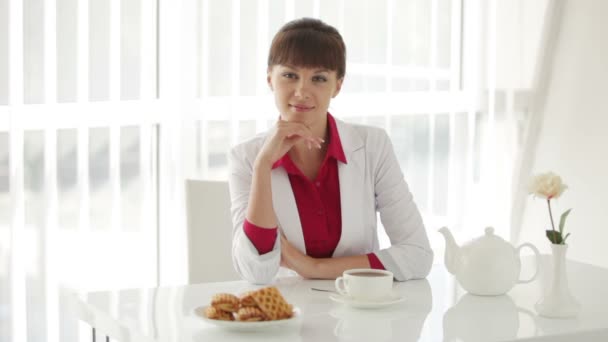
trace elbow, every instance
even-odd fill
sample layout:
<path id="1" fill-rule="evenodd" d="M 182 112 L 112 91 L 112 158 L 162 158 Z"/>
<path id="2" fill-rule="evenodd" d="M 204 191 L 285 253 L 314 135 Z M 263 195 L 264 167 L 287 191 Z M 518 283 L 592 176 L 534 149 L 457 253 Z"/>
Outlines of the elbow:
<path id="1" fill-rule="evenodd" d="M 270 284 L 272 281 L 273 277 L 268 278 L 254 277 L 250 277 L 244 276 L 243 279 L 250 283 L 254 285 L 260 285 L 264 286 Z"/>
<path id="2" fill-rule="evenodd" d="M 423 251 L 421 258 L 422 259 L 420 265 L 419 269 L 416 270 L 416 275 L 415 279 L 421 279 L 425 278 L 429 275 L 432 268 L 434 258 L 434 254 L 432 250 L 428 249 L 428 250 Z"/>
<path id="3" fill-rule="evenodd" d="M 280 249 L 276 245 L 271 252 L 260 255 L 257 249 L 245 235 L 242 229 L 237 229 L 237 235 L 233 238 L 232 255 L 233 266 L 242 279 L 254 284 L 261 285 L 265 285 L 271 283 L 278 273 L 280 262 Z"/>
<path id="4" fill-rule="evenodd" d="M 242 278 L 252 284 L 257 285 L 266 285 L 270 284 L 273 280 L 275 276 L 275 275 L 269 273 L 263 274 L 256 274 L 253 272 L 249 272 L 245 273 L 241 273 Z"/>
<path id="5" fill-rule="evenodd" d="M 275 268 L 274 262 L 270 262 L 258 263 L 252 260 L 242 262 L 238 257 L 233 259 L 235 269 L 242 279 L 256 285 L 267 285 L 272 283 L 278 272 L 279 265 L 277 262 Z"/>
<path id="6" fill-rule="evenodd" d="M 401 267 L 402 272 L 396 272 L 394 276 L 396 281 L 403 281 L 420 279 L 424 279 L 429 275 L 432 268 L 434 258 L 434 254 L 432 250 L 428 249 L 421 249 L 414 253 L 410 254 L 407 260 L 406 264 Z"/>
<path id="7" fill-rule="evenodd" d="M 271 283 L 276 275 L 269 272 L 263 272 L 260 270 L 255 270 L 251 269 L 245 270 L 235 264 L 235 268 L 242 279 L 252 284 L 259 285 L 266 285 Z"/>

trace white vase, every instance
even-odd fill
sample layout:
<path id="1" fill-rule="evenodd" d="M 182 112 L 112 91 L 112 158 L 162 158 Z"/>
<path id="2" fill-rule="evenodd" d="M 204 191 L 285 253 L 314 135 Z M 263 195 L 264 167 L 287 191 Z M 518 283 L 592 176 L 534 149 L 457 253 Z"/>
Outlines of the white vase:
<path id="1" fill-rule="evenodd" d="M 543 297 L 536 303 L 535 308 L 539 315 L 552 318 L 565 318 L 577 316 L 580 310 L 580 305 L 571 293 L 568 285 L 568 281 L 566 269 L 566 254 L 568 247 L 567 245 L 551 244 L 552 252 L 552 276 L 550 286 L 547 291 L 543 291 Z"/>

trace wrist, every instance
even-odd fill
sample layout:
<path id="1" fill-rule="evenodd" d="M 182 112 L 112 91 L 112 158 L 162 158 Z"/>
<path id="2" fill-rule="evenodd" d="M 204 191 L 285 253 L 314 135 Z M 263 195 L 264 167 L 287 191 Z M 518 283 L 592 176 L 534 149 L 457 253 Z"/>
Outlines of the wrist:
<path id="1" fill-rule="evenodd" d="M 255 171 L 262 172 L 266 171 L 270 171 L 272 168 L 273 163 L 272 163 L 268 160 L 267 159 L 258 157 L 255 161 L 253 166 Z"/>
<path id="2" fill-rule="evenodd" d="M 316 258 L 308 256 L 307 255 L 308 261 L 308 268 L 307 272 L 308 272 L 310 276 L 309 278 L 324 278 L 323 275 L 323 258 Z"/>

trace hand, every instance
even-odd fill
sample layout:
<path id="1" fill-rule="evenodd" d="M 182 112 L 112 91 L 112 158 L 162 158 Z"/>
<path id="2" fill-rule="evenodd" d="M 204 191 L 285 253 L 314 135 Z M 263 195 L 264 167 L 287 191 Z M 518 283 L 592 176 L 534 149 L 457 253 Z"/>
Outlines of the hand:
<path id="1" fill-rule="evenodd" d="M 335 279 L 342 275 L 345 270 L 357 268 L 371 268 L 368 257 L 365 254 L 340 257 L 324 258 L 314 258 L 306 255 L 301 252 L 290 243 L 281 232 L 280 234 L 281 242 L 281 266 L 286 267 L 295 271 L 304 278 L 319 279 Z"/>
<path id="2" fill-rule="evenodd" d="M 317 259 L 313 258 L 302 253 L 289 242 L 281 232 L 280 236 L 281 240 L 281 266 L 286 267 L 293 270 L 303 277 L 306 278 L 319 278 L 315 273 Z"/>
<path id="3" fill-rule="evenodd" d="M 305 125 L 299 122 L 286 121 L 279 119 L 275 125 L 274 128 L 265 141 L 260 152 L 256 158 L 256 165 L 261 163 L 269 167 L 281 158 L 298 142 L 305 141 L 310 150 L 312 147 L 321 148 L 321 143 L 324 142 L 322 138 L 314 136 L 311 130 Z"/>

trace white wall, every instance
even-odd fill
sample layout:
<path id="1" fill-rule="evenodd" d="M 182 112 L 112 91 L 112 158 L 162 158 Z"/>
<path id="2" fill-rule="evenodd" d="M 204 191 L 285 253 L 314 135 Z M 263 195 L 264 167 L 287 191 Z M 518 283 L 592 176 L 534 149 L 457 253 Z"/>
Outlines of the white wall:
<path id="1" fill-rule="evenodd" d="M 550 67 L 548 86 L 541 112 L 542 122 L 537 145 L 533 151 L 535 158 L 532 168 L 533 174 L 550 170 L 559 173 L 570 188 L 553 204 L 555 220 L 566 209 L 573 208 L 565 228 L 572 234 L 568 240 L 570 247 L 568 258 L 594 264 L 608 268 L 608 180 L 608 112 L 608 40 L 606 36 L 608 25 L 606 18 L 608 11 L 608 0 L 571 0 L 565 1 L 555 47 L 553 63 Z M 533 242 L 544 252 L 549 252 L 549 242 L 544 236 L 544 231 L 549 225 L 546 204 L 543 200 L 527 198 L 521 231 L 520 240 Z"/>
<path id="2" fill-rule="evenodd" d="M 496 88 L 506 90 L 528 90 L 533 87 L 534 78 L 542 31 L 545 24 L 545 13 L 550 0 L 509 0 L 509 1 L 496 1 Z"/>

